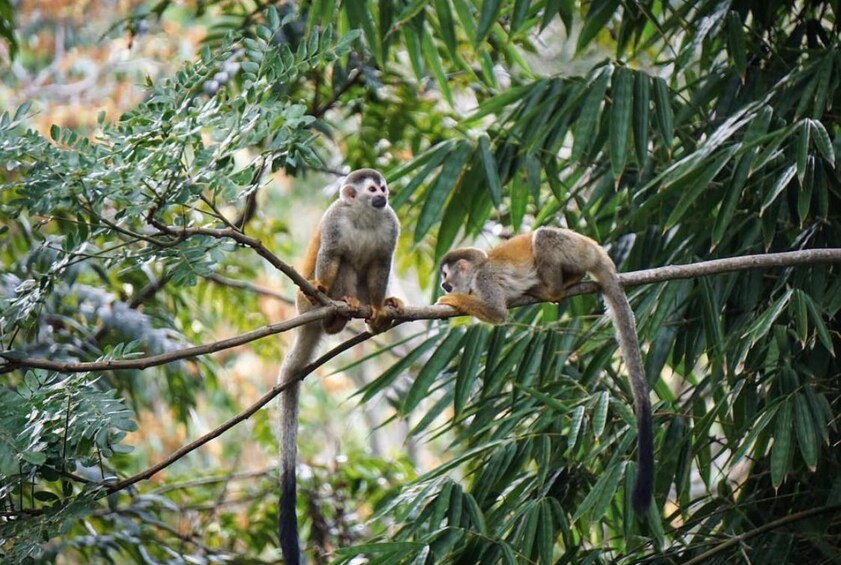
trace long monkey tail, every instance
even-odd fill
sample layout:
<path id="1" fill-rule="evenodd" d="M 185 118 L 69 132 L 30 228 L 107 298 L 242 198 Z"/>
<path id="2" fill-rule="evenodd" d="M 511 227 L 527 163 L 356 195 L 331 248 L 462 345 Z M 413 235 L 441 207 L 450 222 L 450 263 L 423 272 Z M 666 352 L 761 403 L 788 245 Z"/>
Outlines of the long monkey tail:
<path id="1" fill-rule="evenodd" d="M 603 267 L 591 273 L 601 286 L 608 313 L 613 323 L 621 354 L 629 372 L 638 430 L 638 465 L 632 495 L 632 505 L 637 515 L 642 515 L 646 510 L 652 497 L 654 465 L 653 450 L 653 437 L 649 394 L 638 341 L 634 315 L 611 261 L 605 254 L 606 262 Z"/>
<path id="2" fill-rule="evenodd" d="M 281 415 L 281 464 L 280 495 L 278 506 L 278 532 L 284 564 L 289 565 L 300 565 L 301 559 L 296 512 L 297 489 L 296 482 L 297 440 L 300 390 L 299 371 L 311 362 L 322 334 L 321 323 L 311 323 L 300 327 L 297 331 L 294 341 L 284 360 L 279 373 L 278 382 L 282 384 L 292 381 L 292 385 L 283 392 L 280 399 Z"/>

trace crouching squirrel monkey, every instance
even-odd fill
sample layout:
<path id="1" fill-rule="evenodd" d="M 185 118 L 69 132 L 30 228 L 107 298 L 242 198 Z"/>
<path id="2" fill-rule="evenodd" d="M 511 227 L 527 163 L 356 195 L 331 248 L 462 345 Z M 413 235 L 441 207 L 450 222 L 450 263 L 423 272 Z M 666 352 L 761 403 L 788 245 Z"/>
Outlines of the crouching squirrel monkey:
<path id="1" fill-rule="evenodd" d="M 587 272 L 600 284 L 607 307 L 607 313 L 612 319 L 621 353 L 629 371 L 638 429 L 638 465 L 632 496 L 632 505 L 637 514 L 643 514 L 651 500 L 653 475 L 653 445 L 650 400 L 639 348 L 633 313 L 617 277 L 615 265 L 604 250 L 594 240 L 568 229 L 542 227 L 532 232 L 513 237 L 486 252 L 476 248 L 461 248 L 450 251 L 441 260 L 440 271 L 443 290 L 448 293 L 440 298 L 437 303 L 454 307 L 461 312 L 494 324 L 500 324 L 506 320 L 509 305 L 517 298 L 528 296 L 538 300 L 555 302 L 564 297 L 566 288 L 581 280 Z"/>
<path id="2" fill-rule="evenodd" d="M 393 255 L 399 231 L 397 216 L 388 204 L 388 189 L 384 177 L 374 169 L 359 169 L 344 178 L 338 199 L 326 210 L 306 250 L 301 272 L 332 299 L 345 301 L 352 306 L 370 305 L 372 316 L 366 321 L 373 334 L 389 328 L 392 323 L 383 316 L 386 307 L 399 309 L 402 305 L 398 299 L 385 297 Z M 279 538 L 285 565 L 298 565 L 301 561 L 296 514 L 296 471 L 298 414 L 300 386 L 298 372 L 313 360 L 317 346 L 323 334 L 335 334 L 343 329 L 349 319 L 334 315 L 320 323 L 314 322 L 298 328 L 292 345 L 281 366 L 278 383 L 294 382 L 281 396 L 281 491 L 279 503 Z M 299 291 L 296 300 L 299 315 L 316 307 L 311 299 Z"/>

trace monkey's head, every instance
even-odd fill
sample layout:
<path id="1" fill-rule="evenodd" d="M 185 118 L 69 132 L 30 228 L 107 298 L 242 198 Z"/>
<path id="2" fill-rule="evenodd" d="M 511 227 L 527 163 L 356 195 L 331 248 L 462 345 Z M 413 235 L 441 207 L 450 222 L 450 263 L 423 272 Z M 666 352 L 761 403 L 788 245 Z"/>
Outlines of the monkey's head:
<path id="1" fill-rule="evenodd" d="M 388 202 L 388 188 L 385 179 L 378 171 L 371 169 L 360 169 L 350 173 L 343 182 L 340 194 L 341 200 L 347 204 L 360 204 L 378 209 L 384 209 Z"/>
<path id="2" fill-rule="evenodd" d="M 441 288 L 448 293 L 456 292 L 469 293 L 474 281 L 476 271 L 487 259 L 487 253 L 477 248 L 459 248 L 448 252 L 441 260 L 440 266 Z"/>

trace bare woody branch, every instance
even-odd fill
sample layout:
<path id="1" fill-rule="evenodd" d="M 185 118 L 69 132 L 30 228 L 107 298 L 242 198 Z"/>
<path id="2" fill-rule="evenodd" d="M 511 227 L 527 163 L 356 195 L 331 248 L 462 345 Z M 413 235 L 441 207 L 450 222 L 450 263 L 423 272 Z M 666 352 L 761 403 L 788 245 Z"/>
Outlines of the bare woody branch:
<path id="1" fill-rule="evenodd" d="M 147 222 L 163 233 L 178 238 L 186 238 L 199 235 L 222 239 L 231 239 L 244 246 L 251 248 L 259 255 L 265 259 L 274 267 L 286 275 L 306 294 L 313 297 L 321 304 L 326 306 L 330 304 L 330 299 L 316 288 L 291 266 L 283 261 L 274 254 L 258 239 L 251 237 L 236 229 L 228 228 L 180 227 L 166 225 L 154 217 L 154 207 L 146 216 Z"/>
<path id="2" fill-rule="evenodd" d="M 286 321 L 270 324 L 234 337 L 199 346 L 190 347 L 161 354 L 134 359 L 116 360 L 107 360 L 88 362 L 71 362 L 53 361 L 41 358 L 18 359 L 1 352 L 0 357 L 5 360 L 5 364 L 0 365 L 0 373 L 20 368 L 37 368 L 66 373 L 134 369 L 141 370 L 154 366 L 163 365 L 171 362 L 208 354 L 235 347 L 272 335 L 284 332 L 307 323 L 326 318 L 338 309 L 329 306 L 316 309 Z"/>
<path id="3" fill-rule="evenodd" d="M 149 478 L 203 445 L 218 437 L 239 423 L 246 420 L 280 394 L 291 386 L 293 381 L 276 385 L 251 405 L 213 430 L 180 448 L 158 463 L 137 474 L 112 484 L 106 486 L 106 492 L 111 493 L 122 490 L 138 482 Z M 335 347 L 302 369 L 296 380 L 301 381 L 317 368 L 341 353 L 371 338 L 372 334 L 366 331 L 359 334 Z"/>
<path id="4" fill-rule="evenodd" d="M 129 360 L 115 360 L 73 363 L 69 362 L 59 362 L 36 358 L 15 358 L 0 351 L 0 357 L 7 362 L 0 366 L 0 373 L 20 368 L 39 368 L 64 372 L 80 372 L 125 369 L 142 369 L 178 360 L 199 356 L 234 347 L 268 336 L 283 332 L 308 322 L 335 314 L 351 318 L 368 318 L 371 311 L 366 307 L 352 309 L 342 302 L 331 302 L 329 306 L 317 309 L 288 321 L 268 325 L 239 336 L 201 346 L 192 347 L 159 355 Z M 808 250 L 720 259 L 685 265 L 669 266 L 619 274 L 621 284 L 626 287 L 705 276 L 755 268 L 785 268 L 809 264 L 832 263 L 841 263 L 841 249 L 814 249 Z M 418 307 L 405 307 L 400 311 L 386 312 L 387 317 L 397 322 L 448 318 L 460 315 L 453 307 L 430 305 Z M 571 286 L 565 296 L 571 296 L 598 292 L 599 288 L 595 282 L 584 282 Z M 519 306 L 535 303 L 534 299 L 524 299 L 513 305 Z M 208 230 L 216 232 L 226 232 L 230 230 Z"/>

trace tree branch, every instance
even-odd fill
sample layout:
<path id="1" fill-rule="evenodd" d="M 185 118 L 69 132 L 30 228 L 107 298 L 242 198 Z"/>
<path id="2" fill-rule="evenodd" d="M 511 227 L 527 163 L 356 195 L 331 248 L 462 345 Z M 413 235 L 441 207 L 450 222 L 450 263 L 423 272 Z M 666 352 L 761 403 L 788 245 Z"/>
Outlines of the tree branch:
<path id="1" fill-rule="evenodd" d="M 231 239 L 255 251 L 277 269 L 286 275 L 306 294 L 316 299 L 321 305 L 326 306 L 330 304 L 330 299 L 316 288 L 292 267 L 273 254 L 260 240 L 246 235 L 242 232 L 231 228 L 209 228 L 195 227 L 191 228 L 171 226 L 165 224 L 154 217 L 156 209 L 152 208 L 146 216 L 147 222 L 163 233 L 178 238 L 185 238 L 197 235 L 201 235 L 221 239 Z"/>
<path id="2" fill-rule="evenodd" d="M 234 347 L 288 330 L 311 321 L 324 318 L 331 314 L 337 314 L 350 318 L 370 318 L 370 309 L 364 306 L 354 310 L 342 301 L 336 301 L 323 308 L 317 309 L 287 321 L 268 325 L 239 336 L 201 346 L 191 347 L 169 353 L 130 360 L 114 360 L 76 363 L 51 361 L 43 358 L 17 358 L 0 351 L 0 357 L 7 362 L 0 367 L 0 374 L 19 368 L 39 368 L 64 372 L 80 372 L 125 369 L 142 369 L 174 361 L 206 354 Z M 619 274 L 620 283 L 625 287 L 698 277 L 756 268 L 790 267 L 801 265 L 824 263 L 841 263 L 841 249 L 812 249 L 800 251 L 757 255 L 720 259 L 691 264 L 662 267 Z M 386 317 L 398 322 L 449 318 L 462 315 L 450 306 L 429 305 L 418 307 L 406 307 L 399 311 L 386 311 Z M 588 281 L 576 284 L 567 289 L 565 297 L 598 292 L 598 283 Z M 525 298 L 515 302 L 512 307 L 537 303 L 535 299 Z M 194 228 L 197 232 L 226 232 L 231 231 Z M 260 243 L 239 233 L 244 238 Z"/>
<path id="3" fill-rule="evenodd" d="M 684 565 L 696 565 L 705 562 L 709 559 L 735 545 L 740 544 L 752 538 L 785 525 L 825 513 L 835 513 L 841 510 L 841 504 L 835 504 L 826 506 L 808 509 L 789 515 L 762 525 L 754 529 L 735 536 L 715 546 L 709 550 L 685 562 Z"/>
<path id="4" fill-rule="evenodd" d="M 248 290 L 258 294 L 279 300 L 287 304 L 294 305 L 295 300 L 276 291 L 270 288 L 244 281 L 232 279 L 215 274 L 211 274 L 204 277 L 204 278 L 220 285 L 235 288 Z"/>
<path id="5" fill-rule="evenodd" d="M 201 446 L 218 437 L 239 423 L 247 419 L 292 385 L 292 381 L 276 385 L 251 405 L 213 430 L 180 448 L 160 462 L 133 476 L 106 486 L 106 492 L 110 494 L 126 488 L 138 482 L 149 478 Z M 296 381 L 302 381 L 314 370 L 341 353 L 370 338 L 372 334 L 365 331 L 338 345 L 302 369 Z"/>
<path id="6" fill-rule="evenodd" d="M 329 306 L 313 310 L 286 321 L 270 324 L 240 335 L 199 346 L 190 347 L 161 354 L 134 359 L 94 361 L 90 362 L 69 362 L 53 361 L 43 358 L 16 358 L 5 352 L 0 352 L 0 357 L 7 362 L 0 367 L 0 374 L 20 368 L 37 368 L 66 373 L 134 369 L 141 370 L 175 361 L 207 354 L 239 346 L 264 337 L 284 332 L 307 323 L 329 317 L 334 311 L 345 315 L 340 308 Z"/>

